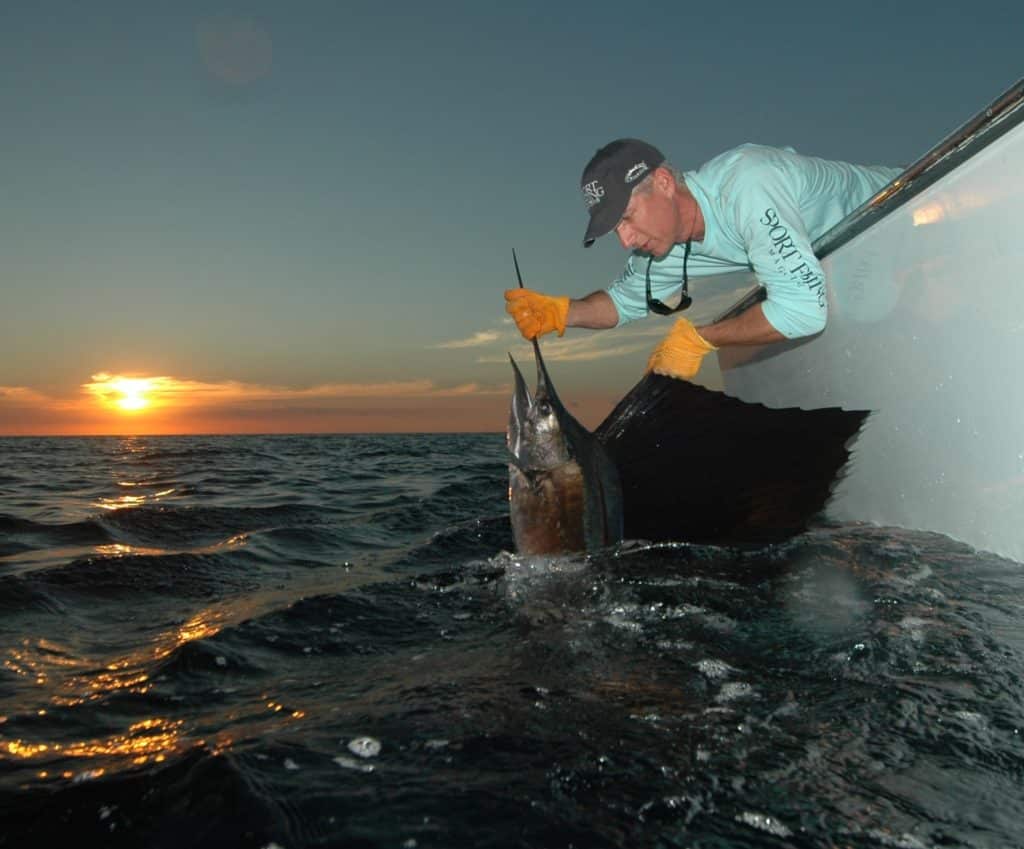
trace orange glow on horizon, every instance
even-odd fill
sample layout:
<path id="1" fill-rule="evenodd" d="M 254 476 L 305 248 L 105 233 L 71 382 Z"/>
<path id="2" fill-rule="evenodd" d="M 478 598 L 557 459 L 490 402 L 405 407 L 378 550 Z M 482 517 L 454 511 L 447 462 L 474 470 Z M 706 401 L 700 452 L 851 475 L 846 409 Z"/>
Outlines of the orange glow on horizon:
<path id="1" fill-rule="evenodd" d="M 97 373 L 79 386 L 79 394 L 61 397 L 30 387 L 0 387 L 0 435 L 79 436 L 144 436 L 202 434 L 503 432 L 507 424 L 507 406 L 512 386 L 507 382 L 444 385 L 424 378 L 379 382 L 321 383 L 303 387 L 224 380 L 213 382 L 162 375 Z M 577 392 L 566 401 L 575 415 L 589 428 L 599 423 L 617 401 L 619 389 Z M 131 497 L 124 497 L 117 506 L 131 503 Z"/>

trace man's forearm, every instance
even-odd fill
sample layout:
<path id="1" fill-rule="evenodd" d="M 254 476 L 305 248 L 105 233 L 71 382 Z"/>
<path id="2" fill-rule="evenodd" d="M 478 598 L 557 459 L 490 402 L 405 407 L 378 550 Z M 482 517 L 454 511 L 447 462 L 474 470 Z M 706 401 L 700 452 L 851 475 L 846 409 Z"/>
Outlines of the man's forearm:
<path id="1" fill-rule="evenodd" d="M 708 342 L 717 347 L 732 345 L 755 345 L 785 341 L 787 337 L 774 328 L 765 317 L 760 304 L 756 304 L 739 315 L 713 324 L 698 328 L 700 335 Z"/>
<path id="2" fill-rule="evenodd" d="M 760 304 L 756 304 L 738 316 L 699 328 L 701 336 L 716 347 L 728 345 L 754 345 L 785 341 L 786 337 L 774 328 L 765 318 Z M 603 290 L 598 290 L 580 299 L 570 299 L 566 325 L 593 329 L 605 329 L 618 326 L 618 313 L 609 295 Z"/>
<path id="3" fill-rule="evenodd" d="M 594 329 L 605 329 L 615 327 L 618 323 L 618 312 L 609 295 L 603 290 L 598 290 L 580 299 L 570 299 L 566 325 Z"/>

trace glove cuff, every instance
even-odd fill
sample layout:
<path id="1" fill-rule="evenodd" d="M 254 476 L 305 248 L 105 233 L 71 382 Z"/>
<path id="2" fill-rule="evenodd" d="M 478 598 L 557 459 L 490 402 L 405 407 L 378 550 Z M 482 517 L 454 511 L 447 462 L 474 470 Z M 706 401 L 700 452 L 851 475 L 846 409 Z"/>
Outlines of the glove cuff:
<path id="1" fill-rule="evenodd" d="M 705 352 L 710 352 L 717 351 L 718 347 L 714 345 L 702 336 L 692 322 L 685 318 L 679 318 L 676 323 L 675 330 L 679 335 L 691 339 L 698 345 L 704 348 Z"/>
<path id="2" fill-rule="evenodd" d="M 567 296 L 559 296 L 551 298 L 556 306 L 555 327 L 559 337 L 563 336 L 566 329 L 566 325 L 570 303 L 570 298 Z"/>

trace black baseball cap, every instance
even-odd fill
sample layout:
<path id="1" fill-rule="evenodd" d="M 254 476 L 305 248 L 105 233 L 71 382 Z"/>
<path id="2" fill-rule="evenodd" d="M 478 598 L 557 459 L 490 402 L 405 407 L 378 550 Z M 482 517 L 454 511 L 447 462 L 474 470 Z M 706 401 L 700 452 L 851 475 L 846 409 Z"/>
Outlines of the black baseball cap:
<path id="1" fill-rule="evenodd" d="M 625 211 L 633 189 L 638 182 L 662 164 L 666 159 L 654 146 L 640 140 L 627 138 L 613 141 L 598 150 L 585 167 L 581 179 L 581 188 L 590 219 L 583 241 L 584 247 L 589 247 L 597 239 L 615 228 Z"/>

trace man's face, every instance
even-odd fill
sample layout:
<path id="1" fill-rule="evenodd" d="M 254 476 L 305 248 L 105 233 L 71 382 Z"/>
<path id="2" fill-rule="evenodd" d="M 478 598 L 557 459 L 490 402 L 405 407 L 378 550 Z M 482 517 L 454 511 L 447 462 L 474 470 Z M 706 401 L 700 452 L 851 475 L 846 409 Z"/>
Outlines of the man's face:
<path id="1" fill-rule="evenodd" d="M 648 179 L 649 185 L 639 185 L 633 192 L 626 209 L 615 230 L 622 246 L 628 250 L 638 250 L 644 254 L 659 257 L 665 255 L 680 238 L 680 216 L 675 199 L 674 180 L 665 180 L 661 172 L 655 171 Z"/>

